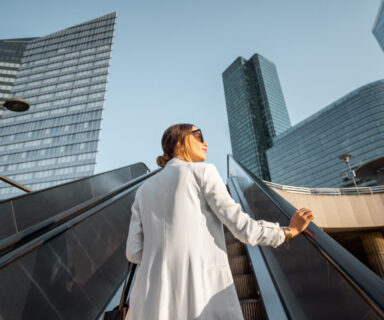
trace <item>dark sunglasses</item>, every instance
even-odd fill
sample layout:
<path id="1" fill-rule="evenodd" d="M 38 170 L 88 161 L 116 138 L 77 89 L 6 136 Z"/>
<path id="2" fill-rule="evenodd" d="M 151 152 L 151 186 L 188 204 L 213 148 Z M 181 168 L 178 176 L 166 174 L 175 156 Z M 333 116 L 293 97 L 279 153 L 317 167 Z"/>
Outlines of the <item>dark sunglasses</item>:
<path id="1" fill-rule="evenodd" d="M 191 133 L 196 139 L 202 143 L 204 143 L 204 141 L 202 133 L 200 129 L 195 129 L 197 130 L 192 130 Z"/>

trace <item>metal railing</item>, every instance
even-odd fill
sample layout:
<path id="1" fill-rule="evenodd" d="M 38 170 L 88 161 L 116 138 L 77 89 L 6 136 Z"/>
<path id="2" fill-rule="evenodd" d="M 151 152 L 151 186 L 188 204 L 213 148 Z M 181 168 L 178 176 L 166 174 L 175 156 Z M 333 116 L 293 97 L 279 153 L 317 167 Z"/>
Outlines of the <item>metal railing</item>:
<path id="1" fill-rule="evenodd" d="M 370 187 L 346 188 L 309 188 L 292 186 L 284 185 L 279 184 L 263 180 L 264 183 L 270 187 L 276 189 L 290 192 L 295 193 L 309 194 L 320 195 L 356 195 L 369 194 L 384 193 L 384 185 Z"/>
<path id="2" fill-rule="evenodd" d="M 0 176 L 0 180 L 15 187 L 24 191 L 28 193 L 32 192 L 33 191 L 28 188 L 19 184 L 16 182 L 6 177 L 2 176 Z"/>

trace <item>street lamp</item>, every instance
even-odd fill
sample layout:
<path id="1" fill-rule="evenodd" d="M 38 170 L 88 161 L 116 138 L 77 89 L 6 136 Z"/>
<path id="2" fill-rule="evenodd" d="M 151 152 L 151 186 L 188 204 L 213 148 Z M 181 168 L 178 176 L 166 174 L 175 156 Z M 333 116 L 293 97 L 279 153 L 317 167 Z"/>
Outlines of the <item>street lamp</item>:
<path id="1" fill-rule="evenodd" d="M 11 98 L 7 100 L 1 105 L 0 106 L 1 108 L 5 108 L 11 111 L 18 112 L 23 112 L 28 110 L 30 106 L 28 102 L 20 98 Z M 1 116 L 1 112 L 0 114 Z"/>
<path id="2" fill-rule="evenodd" d="M 20 98 L 10 98 L 0 105 L 0 118 L 1 116 L 2 111 L 1 109 L 5 108 L 11 111 L 16 112 L 23 112 L 28 110 L 30 106 L 28 102 Z M 3 176 L 0 176 L 0 180 L 11 185 L 20 189 L 26 192 L 31 192 L 31 190 L 25 187 L 10 179 Z"/>
<path id="3" fill-rule="evenodd" d="M 351 154 L 347 153 L 340 156 L 339 155 L 339 159 L 345 161 L 345 164 L 346 162 L 348 168 L 348 172 L 347 176 L 349 179 L 353 179 L 354 184 L 357 189 L 357 184 L 355 179 L 356 175 L 354 170 L 351 168 L 349 163 L 352 156 Z"/>

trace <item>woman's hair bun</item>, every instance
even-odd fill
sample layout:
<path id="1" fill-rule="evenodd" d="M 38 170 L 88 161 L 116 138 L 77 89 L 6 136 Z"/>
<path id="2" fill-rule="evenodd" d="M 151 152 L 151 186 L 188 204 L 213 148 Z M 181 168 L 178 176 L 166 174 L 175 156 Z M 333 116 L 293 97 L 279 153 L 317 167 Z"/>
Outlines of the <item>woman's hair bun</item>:
<path id="1" fill-rule="evenodd" d="M 157 159 L 157 164 L 161 167 L 165 167 L 166 163 L 172 158 L 167 154 L 162 155 L 164 156 L 158 156 Z"/>

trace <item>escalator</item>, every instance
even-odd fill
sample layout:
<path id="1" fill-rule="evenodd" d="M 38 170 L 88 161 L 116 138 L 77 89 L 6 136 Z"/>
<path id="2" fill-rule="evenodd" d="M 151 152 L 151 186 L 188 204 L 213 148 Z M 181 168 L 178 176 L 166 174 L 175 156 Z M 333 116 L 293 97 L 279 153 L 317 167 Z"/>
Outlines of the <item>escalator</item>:
<path id="1" fill-rule="evenodd" d="M 99 319 L 103 312 L 111 307 L 111 299 L 118 296 L 127 273 L 134 272 L 125 259 L 125 244 L 129 224 L 131 207 L 137 188 L 147 179 L 159 171 L 148 172 L 146 166 L 130 168 L 130 174 L 111 174 L 110 179 L 93 176 L 70 185 L 66 184 L 6 201 L 0 202 L 0 222 L 11 220 L 9 228 L 2 232 L 0 223 L 0 270 L 0 319 Z M 243 245 L 225 230 L 229 263 L 245 320 L 324 319 L 384 319 L 384 282 L 312 223 L 306 233 L 276 248 Z M 228 157 L 228 188 L 233 198 L 254 218 L 278 222 L 282 225 L 288 225 L 289 219 L 295 209 L 239 164 L 232 157 Z M 21 217 L 25 217 L 29 224 L 21 226 Z M 86 192 L 87 184 L 91 191 Z M 12 215 L 7 217 L 4 212 Z"/>
<path id="2" fill-rule="evenodd" d="M 13 319 L 98 319 L 103 312 L 109 301 L 126 277 L 128 265 L 125 255 L 125 247 L 130 217 L 130 212 L 137 188 L 148 178 L 159 171 L 148 173 L 148 169 L 143 163 L 130 166 L 93 176 L 0 202 L 0 297 L 0 320 Z"/>
<path id="3" fill-rule="evenodd" d="M 384 281 L 380 278 L 320 229 L 311 223 L 306 232 L 302 235 L 276 248 L 257 246 L 245 246 L 241 249 L 241 244 L 228 233 L 226 233 L 228 255 L 234 278 L 235 286 L 237 290 L 245 319 L 359 319 L 384 319 Z M 296 209 L 230 156 L 228 156 L 228 188 L 235 201 L 241 204 L 245 212 L 249 213 L 254 219 L 279 222 L 283 226 L 289 224 L 290 218 Z M 238 271 L 239 267 L 234 267 L 234 259 L 241 261 L 243 271 Z M 248 280 L 240 282 L 239 275 L 247 276 Z M 248 294 L 243 296 L 247 290 Z"/>

